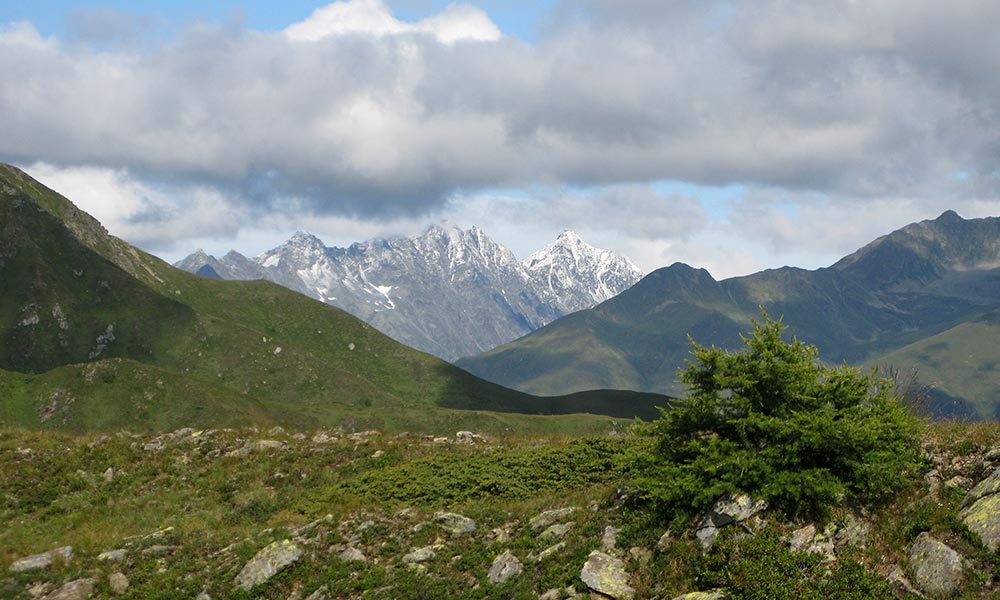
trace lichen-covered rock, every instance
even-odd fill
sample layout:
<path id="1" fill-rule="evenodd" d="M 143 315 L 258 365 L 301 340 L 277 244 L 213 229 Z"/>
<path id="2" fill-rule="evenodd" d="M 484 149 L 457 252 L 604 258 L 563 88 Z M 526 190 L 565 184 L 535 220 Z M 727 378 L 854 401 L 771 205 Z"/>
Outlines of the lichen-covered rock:
<path id="1" fill-rule="evenodd" d="M 974 487 L 963 500 L 959 515 L 969 530 L 978 535 L 985 546 L 995 552 L 1000 546 L 1000 468 L 983 481 Z"/>
<path id="2" fill-rule="evenodd" d="M 569 523 L 559 524 L 554 524 L 550 526 L 538 536 L 538 539 L 543 540 L 547 540 L 560 539 L 566 535 L 575 523 L 570 522 Z"/>
<path id="3" fill-rule="evenodd" d="M 507 549 L 493 560 L 488 576 L 489 582 L 496 585 L 504 583 L 512 578 L 519 576 L 523 570 L 523 566 L 520 560 L 512 553 Z"/>
<path id="4" fill-rule="evenodd" d="M 240 448 L 227 453 L 227 456 L 236 457 L 241 457 L 246 456 L 252 452 L 267 450 L 286 450 L 288 445 L 281 441 L 262 439 L 264 440 L 256 440 L 247 444 Z"/>
<path id="5" fill-rule="evenodd" d="M 724 600 L 725 596 L 724 592 L 720 590 L 714 590 L 712 591 L 706 591 L 692 592 L 675 597 L 673 600 Z"/>
<path id="6" fill-rule="evenodd" d="M 547 548 L 542 551 L 534 558 L 535 562 L 542 562 L 546 560 L 566 547 L 566 542 L 560 542 Z"/>
<path id="7" fill-rule="evenodd" d="M 363 552 L 355 547 L 348 547 L 338 554 L 339 559 L 346 562 L 366 562 L 367 560 Z"/>
<path id="8" fill-rule="evenodd" d="M 10 565 L 9 570 L 15 572 L 21 572 L 31 570 L 47 568 L 58 558 L 64 561 L 69 561 L 73 555 L 73 549 L 69 546 L 65 546 L 45 552 L 33 555 L 16 560 Z"/>
<path id="9" fill-rule="evenodd" d="M 456 513 L 439 511 L 434 514 L 434 519 L 440 526 L 453 535 L 456 536 L 472 532 L 476 529 L 476 522 L 472 519 Z"/>
<path id="10" fill-rule="evenodd" d="M 95 585 L 95 580 L 90 578 L 85 578 L 72 581 L 65 584 L 55 591 L 45 596 L 42 600 L 86 600 L 93 594 Z"/>
<path id="11" fill-rule="evenodd" d="M 290 540 L 282 540 L 271 544 L 262 549 L 248 562 L 234 580 L 235 586 L 248 592 L 255 586 L 263 583 L 299 559 L 303 553 L 300 547 Z"/>
<path id="12" fill-rule="evenodd" d="M 425 562 L 435 557 L 436 554 L 430 546 L 420 548 L 416 548 L 409 553 L 403 556 L 402 561 L 409 564 L 416 564 Z"/>
<path id="13" fill-rule="evenodd" d="M 635 591 L 629 584 L 629 575 L 625 569 L 623 561 L 607 554 L 596 550 L 591 552 L 581 571 L 580 578 L 591 590 L 618 600 L 631 600 L 635 595 Z"/>
<path id="14" fill-rule="evenodd" d="M 534 530 L 544 529 L 555 523 L 562 521 L 577 511 L 579 507 L 572 506 L 559 509 L 545 511 L 534 517 L 529 520 L 529 526 Z"/>
<path id="15" fill-rule="evenodd" d="M 933 596 L 942 598 L 951 596 L 959 589 L 963 580 L 963 561 L 961 556 L 951 548 L 935 539 L 926 532 L 919 535 L 911 547 L 909 555 L 910 566 L 918 586 L 927 593 Z"/>

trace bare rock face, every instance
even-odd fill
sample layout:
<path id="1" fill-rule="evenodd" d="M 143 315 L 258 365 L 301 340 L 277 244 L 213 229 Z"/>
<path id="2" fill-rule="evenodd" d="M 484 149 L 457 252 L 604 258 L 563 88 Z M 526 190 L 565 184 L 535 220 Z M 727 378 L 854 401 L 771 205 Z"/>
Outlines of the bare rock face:
<path id="1" fill-rule="evenodd" d="M 234 581 L 235 586 L 246 591 L 250 591 L 255 586 L 263 583 L 299 559 L 303 552 L 296 544 L 289 540 L 282 540 L 268 545 L 256 554 L 244 567 Z"/>
<path id="2" fill-rule="evenodd" d="M 233 251 L 220 259 L 198 251 L 175 265 L 190 272 L 227 279 L 267 279 L 349 312 L 405 344 L 449 360 L 474 355 L 520 337 L 564 315 L 599 304 L 635 284 L 643 273 L 623 256 L 588 245 L 574 233 L 567 230 L 554 242 L 520 262 L 509 250 L 491 239 L 477 227 L 465 230 L 450 226 L 433 226 L 420 236 L 370 240 L 344 248 L 328 247 L 317 237 L 299 232 L 283 244 L 251 260 Z"/>
<path id="3" fill-rule="evenodd" d="M 623 561 L 607 554 L 594 550 L 589 556 L 581 571 L 581 580 L 593 591 L 618 600 L 632 600 L 635 596 L 635 591 L 629 584 L 629 575 L 625 569 Z"/>
<path id="4" fill-rule="evenodd" d="M 511 579 L 520 575 L 523 571 L 523 566 L 520 560 L 512 553 L 508 550 L 506 550 L 496 557 L 491 566 L 488 576 L 489 582 L 496 585 L 502 584 Z"/>
<path id="5" fill-rule="evenodd" d="M 952 596 L 961 586 L 964 576 L 962 557 L 951 548 L 924 532 L 919 535 L 910 549 L 909 557 L 910 565 L 915 577 L 916 583 L 922 590 L 934 597 L 943 598 Z"/>

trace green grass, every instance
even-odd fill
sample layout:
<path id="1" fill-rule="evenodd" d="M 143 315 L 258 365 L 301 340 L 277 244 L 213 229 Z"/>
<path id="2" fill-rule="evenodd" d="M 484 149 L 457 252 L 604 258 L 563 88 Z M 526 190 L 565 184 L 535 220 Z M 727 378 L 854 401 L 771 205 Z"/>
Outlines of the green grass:
<path id="1" fill-rule="evenodd" d="M 128 428 L 150 430 L 188 426 L 225 426 L 260 422 L 312 428 L 349 419 L 352 424 L 431 431 L 451 430 L 462 424 L 480 424 L 489 429 L 533 427 L 538 432 L 569 429 L 578 433 L 606 428 L 607 418 L 581 416 L 552 420 L 492 416 L 485 413 L 568 414 L 589 412 L 621 418 L 652 417 L 665 397 L 600 390 L 573 397 L 539 398 L 489 383 L 436 358 L 401 345 L 349 314 L 266 281 L 236 282 L 205 279 L 176 269 L 106 234 L 99 224 L 65 199 L 14 168 L 0 168 L 0 233 L 0 276 L 6 285 L 0 297 L 0 420 L 0 426 L 65 428 L 70 430 Z M 99 349 L 98 338 L 112 326 L 115 339 Z M 59 415 L 41 419 L 53 404 Z M 485 412 L 464 416 L 455 409 Z"/>
<path id="2" fill-rule="evenodd" d="M 119 570 L 129 577 L 131 598 L 190 598 L 205 590 L 214 598 L 286 598 L 298 589 L 303 598 L 323 584 L 333 598 L 534 598 L 549 589 L 571 587 L 584 593 L 579 570 L 609 524 L 622 529 L 617 543 L 639 597 L 672 597 L 691 591 L 725 585 L 733 598 L 762 598 L 871 600 L 884 598 L 883 577 L 892 564 L 907 566 L 907 548 L 921 531 L 929 531 L 969 558 L 968 578 L 959 598 L 969 600 L 990 595 L 998 563 L 956 519 L 962 491 L 946 489 L 936 500 L 927 499 L 923 482 L 916 481 L 885 507 L 833 506 L 829 523 L 841 523 L 846 514 L 860 512 L 872 528 L 866 546 L 828 566 L 812 555 L 790 552 L 780 539 L 802 524 L 772 516 L 764 532 L 748 539 L 722 537 L 711 553 L 703 553 L 689 526 L 674 529 L 671 543 L 661 549 L 655 546 L 666 524 L 648 518 L 628 502 L 628 466 L 619 459 L 641 440 L 623 432 L 579 438 L 502 433 L 468 444 L 435 441 L 424 436 L 378 434 L 352 437 L 328 428 L 329 440 L 313 439 L 317 431 L 234 429 L 161 435 L 120 432 L 104 435 L 0 428 L 0 569 L 0 586 L 7 598 L 28 599 L 27 587 L 48 582 L 49 589 L 77 577 L 96 577 L 99 597 L 111 596 L 106 576 Z M 321 522 L 298 536 L 306 552 L 299 562 L 250 595 L 233 589 L 232 579 L 258 550 L 317 520 Z M 965 435 L 961 426 L 950 424 L 927 429 L 924 439 L 948 460 L 943 477 L 972 472 L 954 458 L 974 456 L 1000 440 L 1000 426 L 979 424 Z M 577 505 L 564 548 L 543 564 L 528 560 L 556 542 L 539 539 L 527 522 L 542 510 Z M 7 568 L 17 558 L 63 545 L 74 546 L 74 560 L 45 571 L 13 574 Z M 515 553 L 525 565 L 524 575 L 503 586 L 488 585 L 485 577 L 493 558 L 506 548 Z M 477 521 L 474 534 L 453 538 L 432 521 L 437 510 L 454 510 Z M 409 570 L 400 558 L 412 549 L 430 545 L 437 547 L 424 575 Z M 261 449 L 239 457 L 228 455 L 252 442 L 267 439 L 285 443 L 284 449 Z M 349 544 L 365 553 L 369 563 L 346 563 L 336 557 Z M 96 560 L 100 551 L 128 549 L 128 558 L 119 564 Z M 508 539 L 498 543 L 494 529 L 505 531 Z M 115 472 L 109 483 L 102 474 L 110 467 Z"/>

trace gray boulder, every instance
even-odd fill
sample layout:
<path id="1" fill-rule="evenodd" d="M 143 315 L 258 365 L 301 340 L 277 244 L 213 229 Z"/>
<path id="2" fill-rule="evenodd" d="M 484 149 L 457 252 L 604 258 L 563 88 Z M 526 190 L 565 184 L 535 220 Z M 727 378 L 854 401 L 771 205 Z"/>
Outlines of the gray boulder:
<path id="1" fill-rule="evenodd" d="M 523 571 L 523 566 L 520 560 L 512 553 L 507 549 L 493 560 L 488 576 L 489 582 L 496 585 L 504 583 L 512 578 L 519 576 Z"/>
<path id="2" fill-rule="evenodd" d="M 16 560 L 10 565 L 9 570 L 15 572 L 21 572 L 31 570 L 47 568 L 58 558 L 66 562 L 72 559 L 73 553 L 73 548 L 69 546 L 65 546 L 45 552 L 33 555 Z"/>
<path id="3" fill-rule="evenodd" d="M 534 530 L 544 529 L 555 523 L 561 522 L 578 510 L 579 507 L 574 506 L 545 511 L 529 520 L 529 526 Z"/>
<path id="4" fill-rule="evenodd" d="M 768 505 L 764 500 L 753 500 L 745 494 L 735 494 L 720 498 L 698 524 L 696 535 L 705 550 L 710 549 L 714 542 L 721 528 L 735 524 L 743 523 L 759 513 L 767 509 Z"/>
<path id="5" fill-rule="evenodd" d="M 130 584 L 128 579 L 122 572 L 114 572 L 109 577 L 109 587 L 111 588 L 115 595 L 123 595 L 127 590 Z"/>
<path id="6" fill-rule="evenodd" d="M 926 532 L 919 535 L 911 547 L 909 554 L 910 567 L 914 574 L 916 584 L 924 591 L 932 596 L 942 598 L 951 596 L 960 589 L 963 579 L 963 561 L 961 556 L 951 548 L 935 539 Z"/>
<path id="7" fill-rule="evenodd" d="M 559 524 L 554 524 L 550 526 L 538 536 L 538 539 L 543 540 L 549 540 L 560 539 L 566 535 L 575 523 L 570 522 L 569 523 Z"/>
<path id="8" fill-rule="evenodd" d="M 724 600 L 726 595 L 720 590 L 715 590 L 709 591 L 692 592 L 675 597 L 673 600 Z"/>
<path id="9" fill-rule="evenodd" d="M 248 591 L 257 585 L 262 584 L 281 571 L 298 560 L 302 556 L 303 550 L 290 540 L 282 540 L 271 544 L 259 551 L 244 567 L 234 580 L 234 585 L 239 588 Z"/>
<path id="10" fill-rule="evenodd" d="M 616 600 L 632 600 L 635 596 L 635 591 L 629 584 L 629 575 L 625 569 L 623 561 L 607 554 L 596 550 L 591 552 L 581 571 L 581 580 L 593 591 L 610 597 Z"/>
<path id="11" fill-rule="evenodd" d="M 453 536 L 457 536 L 472 532 L 476 529 L 476 522 L 472 519 L 456 513 L 439 511 L 434 514 L 434 520 L 444 529 L 450 532 Z"/>
<path id="12" fill-rule="evenodd" d="M 416 548 L 409 553 L 403 556 L 402 561 L 408 564 L 417 564 L 425 562 L 435 557 L 436 554 L 430 546 L 420 548 Z"/>
<path id="13" fill-rule="evenodd" d="M 58 589 L 44 597 L 43 600 L 86 600 L 93 594 L 95 586 L 95 580 L 90 578 L 85 578 L 72 581 L 65 584 Z"/>

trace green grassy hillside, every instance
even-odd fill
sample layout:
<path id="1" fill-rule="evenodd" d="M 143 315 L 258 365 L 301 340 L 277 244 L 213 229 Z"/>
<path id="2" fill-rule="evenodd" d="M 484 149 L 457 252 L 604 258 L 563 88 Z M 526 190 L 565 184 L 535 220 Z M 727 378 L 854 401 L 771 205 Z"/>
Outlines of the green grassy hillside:
<path id="1" fill-rule="evenodd" d="M 677 382 L 677 371 L 689 357 L 689 337 L 703 344 L 735 349 L 762 307 L 773 317 L 780 317 L 798 339 L 822 348 L 822 359 L 831 364 L 885 364 L 897 360 L 902 367 L 919 366 L 921 376 L 941 389 L 935 408 L 946 408 L 948 394 L 962 406 L 974 406 L 980 417 L 992 417 L 1000 404 L 1000 382 L 979 372 L 971 384 L 969 370 L 958 363 L 959 357 L 975 353 L 980 367 L 1000 358 L 1000 350 L 993 351 L 973 340 L 988 340 L 992 330 L 979 316 L 1000 306 L 1000 275 L 995 268 L 1000 260 L 1000 219 L 963 220 L 952 212 L 935 219 L 915 224 L 881 238 L 829 268 L 812 271 L 788 267 L 763 271 L 752 275 L 717 281 L 706 271 L 679 263 L 653 272 L 630 289 L 603 304 L 556 321 L 520 339 L 457 363 L 485 379 L 534 394 L 561 394 L 587 388 L 631 389 L 679 395 L 685 393 Z M 952 331 L 948 357 L 940 356 L 922 365 L 917 356 L 905 358 L 890 353 Z"/>
<path id="2" fill-rule="evenodd" d="M 74 428 L 114 426 L 152 429 L 185 425 L 216 425 L 262 421 L 307 426 L 326 424 L 352 411 L 399 411 L 401 423 L 419 425 L 419 412 L 462 409 L 544 414 L 589 411 L 626 418 L 654 414 L 652 404 L 662 404 L 662 398 L 595 392 L 580 407 L 565 398 L 543 399 L 488 383 L 438 359 L 403 346 L 346 313 L 267 282 L 233 282 L 208 279 L 185 273 L 106 234 L 97 222 L 16 169 L 0 166 L 0 278 L 5 283 L 0 301 L 0 383 L 7 391 L 0 399 L 4 423 Z M 75 398 L 73 402 L 61 402 L 61 418 L 40 419 L 53 398 Z"/>

